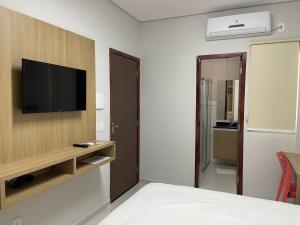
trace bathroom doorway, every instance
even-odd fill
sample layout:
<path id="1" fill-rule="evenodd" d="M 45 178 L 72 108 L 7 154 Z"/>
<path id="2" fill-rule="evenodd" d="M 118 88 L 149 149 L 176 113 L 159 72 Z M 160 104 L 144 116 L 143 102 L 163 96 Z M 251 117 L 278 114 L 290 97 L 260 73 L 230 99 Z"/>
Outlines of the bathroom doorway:
<path id="1" fill-rule="evenodd" d="M 243 147 L 244 113 L 245 82 L 246 70 L 246 53 L 231 53 L 229 54 L 205 55 L 197 57 L 197 71 L 196 112 L 195 175 L 195 187 L 198 187 L 207 189 L 232 193 L 242 194 L 243 180 Z"/>

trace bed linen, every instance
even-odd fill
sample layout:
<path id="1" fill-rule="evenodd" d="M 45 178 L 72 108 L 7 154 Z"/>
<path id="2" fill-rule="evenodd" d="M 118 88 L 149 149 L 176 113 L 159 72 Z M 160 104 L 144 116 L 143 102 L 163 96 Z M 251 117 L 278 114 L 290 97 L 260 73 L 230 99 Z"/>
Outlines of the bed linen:
<path id="1" fill-rule="evenodd" d="M 291 204 L 242 196 L 226 193 L 188 187 L 157 183 L 153 183 L 145 186 L 129 199 L 116 209 L 101 222 L 97 225 L 300 225 L 300 206 Z"/>

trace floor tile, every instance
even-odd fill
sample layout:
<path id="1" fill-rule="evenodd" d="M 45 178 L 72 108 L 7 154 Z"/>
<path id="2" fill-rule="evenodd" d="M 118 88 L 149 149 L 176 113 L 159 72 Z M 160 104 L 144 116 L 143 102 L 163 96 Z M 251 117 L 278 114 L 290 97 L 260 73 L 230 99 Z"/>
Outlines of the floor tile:
<path id="1" fill-rule="evenodd" d="M 210 163 L 210 164 L 205 171 L 200 173 L 200 188 L 230 193 L 236 193 L 236 168 L 233 166 L 224 165 L 222 164 Z"/>

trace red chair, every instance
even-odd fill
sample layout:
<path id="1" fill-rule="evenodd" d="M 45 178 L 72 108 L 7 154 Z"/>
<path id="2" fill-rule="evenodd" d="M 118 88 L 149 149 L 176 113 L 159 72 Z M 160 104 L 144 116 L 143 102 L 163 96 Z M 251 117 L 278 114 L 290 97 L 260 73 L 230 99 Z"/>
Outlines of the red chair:
<path id="1" fill-rule="evenodd" d="M 276 197 L 276 201 L 279 201 L 281 194 L 282 194 L 282 202 L 286 202 L 286 199 L 289 198 L 296 198 L 296 184 L 294 183 L 292 183 L 292 175 L 293 173 L 292 168 L 289 161 L 284 153 L 284 152 L 281 151 L 277 153 L 277 156 L 279 160 L 282 171 L 282 175 L 280 183 L 278 189 Z"/>

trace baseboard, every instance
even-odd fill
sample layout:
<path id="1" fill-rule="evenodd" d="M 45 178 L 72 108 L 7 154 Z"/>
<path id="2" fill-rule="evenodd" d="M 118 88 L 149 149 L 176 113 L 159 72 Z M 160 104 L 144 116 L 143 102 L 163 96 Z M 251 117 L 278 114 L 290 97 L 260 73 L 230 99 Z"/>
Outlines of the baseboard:
<path id="1" fill-rule="evenodd" d="M 111 204 L 109 199 L 108 201 L 103 204 L 95 209 L 95 210 L 90 213 L 83 218 L 78 222 L 75 224 L 73 225 L 84 225 L 94 217 L 102 211 Z"/>
<path id="2" fill-rule="evenodd" d="M 149 183 L 154 183 L 155 181 L 148 179 L 140 179 L 139 182 L 140 183 L 148 184 Z"/>
<path id="3" fill-rule="evenodd" d="M 147 184 L 150 183 L 160 183 L 169 184 L 176 185 L 173 183 L 163 181 L 150 179 L 144 178 L 143 178 L 139 180 L 141 181 L 139 182 Z"/>
<path id="4" fill-rule="evenodd" d="M 156 180 L 145 178 L 141 178 L 140 181 L 142 183 L 148 184 L 149 183 L 161 183 L 166 184 L 177 185 L 184 186 L 193 187 L 193 183 L 192 185 L 182 184 L 175 183 L 171 182 L 161 181 L 156 179 Z"/>

